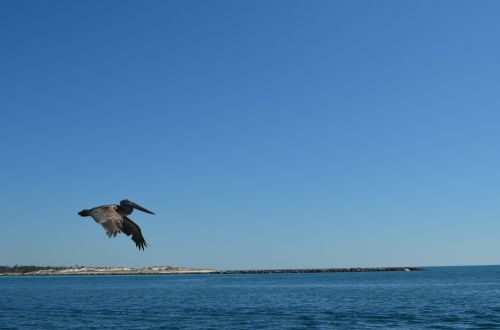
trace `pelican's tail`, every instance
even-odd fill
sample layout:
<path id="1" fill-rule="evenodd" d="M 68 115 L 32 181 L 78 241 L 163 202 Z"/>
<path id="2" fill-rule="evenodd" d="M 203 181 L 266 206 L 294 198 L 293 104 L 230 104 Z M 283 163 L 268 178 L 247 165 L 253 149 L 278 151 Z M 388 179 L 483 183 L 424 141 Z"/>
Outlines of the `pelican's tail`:
<path id="1" fill-rule="evenodd" d="M 90 214 L 89 210 L 83 210 L 78 213 L 78 214 L 83 217 L 91 216 L 90 215 Z"/>

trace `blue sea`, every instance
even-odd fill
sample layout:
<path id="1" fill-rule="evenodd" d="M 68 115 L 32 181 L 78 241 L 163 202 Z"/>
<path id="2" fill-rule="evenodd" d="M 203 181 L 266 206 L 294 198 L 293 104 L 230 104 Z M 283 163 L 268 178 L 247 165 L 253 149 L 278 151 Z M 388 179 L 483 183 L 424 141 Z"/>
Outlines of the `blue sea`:
<path id="1" fill-rule="evenodd" d="M 0 277 L 0 329 L 7 329 L 500 329 L 500 266 L 478 266 L 474 267 L 437 267 L 418 272 L 328 273 L 314 274 L 215 275 L 101 276 L 48 276 L 44 277 L 26 276 Z"/>

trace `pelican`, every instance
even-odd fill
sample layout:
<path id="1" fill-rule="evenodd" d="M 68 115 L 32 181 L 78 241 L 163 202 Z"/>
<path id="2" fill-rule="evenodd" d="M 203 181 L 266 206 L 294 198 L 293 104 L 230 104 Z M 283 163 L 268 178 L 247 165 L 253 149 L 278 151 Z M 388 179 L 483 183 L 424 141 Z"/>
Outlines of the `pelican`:
<path id="1" fill-rule="evenodd" d="M 134 209 L 136 209 L 153 215 L 156 214 L 127 199 L 120 201 L 120 205 L 114 204 L 101 206 L 83 210 L 78 213 L 81 217 L 86 217 L 90 216 L 106 230 L 108 237 L 116 236 L 120 232 L 122 232 L 128 236 L 132 235 L 132 239 L 139 250 L 143 250 L 147 245 L 141 232 L 139 226 L 126 216 L 130 215 Z"/>

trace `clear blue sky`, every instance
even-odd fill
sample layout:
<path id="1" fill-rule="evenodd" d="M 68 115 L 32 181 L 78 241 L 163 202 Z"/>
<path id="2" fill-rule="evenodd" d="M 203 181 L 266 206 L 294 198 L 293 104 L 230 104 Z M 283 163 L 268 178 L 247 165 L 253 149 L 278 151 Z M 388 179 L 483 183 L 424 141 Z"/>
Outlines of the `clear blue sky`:
<path id="1" fill-rule="evenodd" d="M 500 264 L 500 44 L 499 1 L 273 1 L 0 1 L 0 186 L 1 214 L 0 264 L 92 265 L 127 266 L 169 265 L 222 268 L 248 268 Z M 158 213 L 155 217 L 135 211 L 132 217 L 141 227 L 150 247 L 140 253 L 127 236 L 108 239 L 102 229 L 90 219 L 77 216 L 80 209 L 117 202 L 124 198 L 129 198 Z"/>

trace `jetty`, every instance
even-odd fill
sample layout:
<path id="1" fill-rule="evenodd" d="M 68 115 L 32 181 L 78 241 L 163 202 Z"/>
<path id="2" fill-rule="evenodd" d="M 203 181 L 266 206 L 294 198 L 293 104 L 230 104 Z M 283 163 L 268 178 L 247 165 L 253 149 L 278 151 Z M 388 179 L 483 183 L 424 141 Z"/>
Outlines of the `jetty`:
<path id="1" fill-rule="evenodd" d="M 219 271 L 215 271 L 214 274 L 260 274 L 301 273 L 327 273 L 350 272 L 392 272 L 415 271 L 422 271 L 424 268 L 416 267 L 385 267 L 363 268 L 355 267 L 357 268 L 317 268 L 295 269 L 273 269 L 251 270 L 235 270 Z"/>

